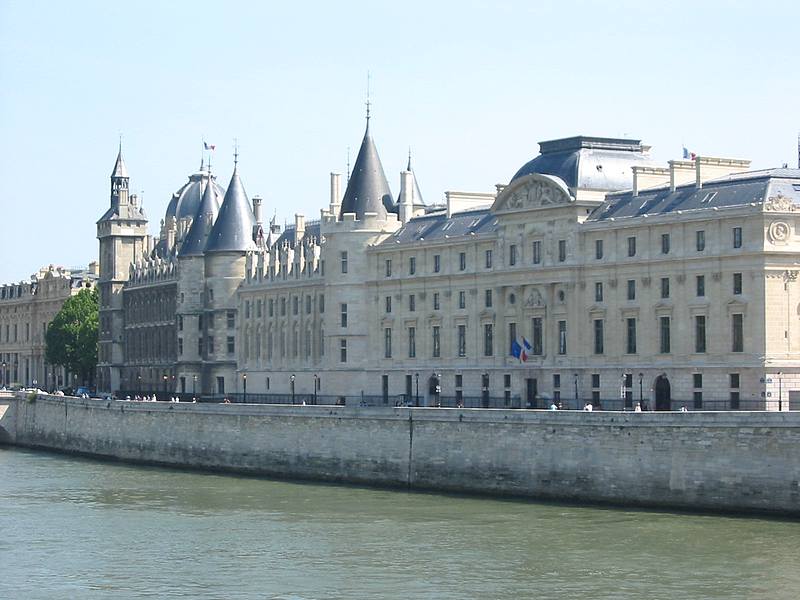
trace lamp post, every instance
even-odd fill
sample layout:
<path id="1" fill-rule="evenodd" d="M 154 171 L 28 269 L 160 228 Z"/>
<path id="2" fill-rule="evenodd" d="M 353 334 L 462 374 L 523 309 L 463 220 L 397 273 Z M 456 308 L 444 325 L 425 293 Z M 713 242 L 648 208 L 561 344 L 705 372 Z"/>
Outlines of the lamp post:
<path id="1" fill-rule="evenodd" d="M 576 404 L 576 409 L 580 409 L 579 397 L 578 392 L 578 373 L 574 373 L 574 393 Z"/>
<path id="2" fill-rule="evenodd" d="M 777 374 L 778 378 L 779 390 L 778 396 L 779 408 L 779 412 L 783 411 L 782 410 L 782 372 L 779 371 Z"/>
<path id="3" fill-rule="evenodd" d="M 643 411 L 644 408 L 643 403 L 643 373 L 640 372 L 638 375 L 639 379 L 640 400 L 639 404 Z"/>
<path id="4" fill-rule="evenodd" d="M 141 378 L 142 380 L 141 374 L 137 372 L 137 391 L 141 392 Z"/>
<path id="5" fill-rule="evenodd" d="M 166 396 L 167 389 L 167 385 L 168 377 L 165 373 L 163 376 L 163 380 L 164 390 L 163 390 Z"/>
<path id="6" fill-rule="evenodd" d="M 624 372 L 621 376 L 620 385 L 620 397 L 623 410 L 627 408 L 625 400 L 626 400 L 625 387 L 625 376 Z"/>
<path id="7" fill-rule="evenodd" d="M 242 376 L 243 382 L 243 403 L 247 404 L 247 374 L 243 372 Z"/>
<path id="8" fill-rule="evenodd" d="M 196 401 L 196 388 L 197 376 L 195 373 L 193 376 L 192 391 L 193 397 L 193 401 Z"/>
<path id="9" fill-rule="evenodd" d="M 482 385 L 481 389 L 482 393 L 482 408 L 489 408 L 489 373 L 485 371 L 482 375 Z"/>
<path id="10" fill-rule="evenodd" d="M 4 361 L 0 364 L 2 367 L 2 371 L 0 371 L 0 375 L 2 375 L 2 381 L 0 381 L 4 387 L 7 383 L 6 379 L 7 381 L 6 369 L 7 365 L 6 361 Z"/>
<path id="11" fill-rule="evenodd" d="M 319 376 L 315 373 L 313 377 L 314 377 L 314 389 L 313 404 L 317 406 L 317 394 L 319 387 Z"/>
<path id="12" fill-rule="evenodd" d="M 441 383 L 441 373 L 434 373 L 435 381 L 435 388 L 434 386 L 435 403 L 438 408 L 440 405 Z"/>
<path id="13" fill-rule="evenodd" d="M 295 402 L 295 376 L 293 373 L 290 377 L 290 381 L 291 395 L 292 403 L 294 406 Z"/>
<path id="14" fill-rule="evenodd" d="M 418 407 L 420 406 L 419 387 L 419 374 L 417 371 L 415 374 L 415 386 L 416 384 L 415 393 L 415 406 Z"/>

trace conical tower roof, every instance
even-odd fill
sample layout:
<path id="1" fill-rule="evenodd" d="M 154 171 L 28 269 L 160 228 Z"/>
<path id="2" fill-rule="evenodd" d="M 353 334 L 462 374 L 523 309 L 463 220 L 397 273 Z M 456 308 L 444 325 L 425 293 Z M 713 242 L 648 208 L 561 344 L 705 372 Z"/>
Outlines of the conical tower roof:
<path id="1" fill-rule="evenodd" d="M 340 216 L 345 213 L 355 213 L 358 220 L 363 219 L 365 213 L 377 213 L 380 218 L 386 218 L 386 205 L 392 206 L 392 195 L 375 145 L 369 130 L 369 121 L 367 121 L 366 131 L 342 201 Z"/>
<path id="2" fill-rule="evenodd" d="M 205 249 L 205 253 L 220 252 L 243 252 L 257 249 L 252 237 L 256 222 L 248 199 L 238 174 L 238 167 L 235 167 L 218 215 L 210 234 Z"/>
<path id="3" fill-rule="evenodd" d="M 112 178 L 129 178 L 128 172 L 122 156 L 122 151 L 120 146 L 114 169 L 111 175 Z"/>
<path id="4" fill-rule="evenodd" d="M 414 209 L 418 209 L 425 208 L 426 205 L 423 199 L 418 183 L 415 172 L 412 168 L 410 151 L 409 151 L 407 171 L 411 172 L 413 177 L 412 200 L 412 205 Z M 399 195 L 394 207 L 396 213 L 400 203 L 400 198 Z"/>
<path id="5" fill-rule="evenodd" d="M 219 205 L 217 197 L 218 192 L 209 170 L 207 180 L 197 212 L 193 218 L 192 224 L 186 236 L 179 252 L 179 256 L 198 256 L 203 255 L 207 241 L 207 224 L 209 220 L 213 223 L 217 217 L 219 210 Z"/>

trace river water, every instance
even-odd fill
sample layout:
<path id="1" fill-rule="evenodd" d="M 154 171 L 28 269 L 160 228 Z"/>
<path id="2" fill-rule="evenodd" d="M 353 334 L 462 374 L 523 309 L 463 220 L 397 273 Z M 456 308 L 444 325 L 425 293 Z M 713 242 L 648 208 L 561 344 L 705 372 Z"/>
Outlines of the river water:
<path id="1" fill-rule="evenodd" d="M 567 506 L 276 481 L 126 465 L 0 447 L 0 597 L 13 599 L 64 598 L 116 598 L 421 599 L 507 598 L 674 599 L 796 599 L 800 597 L 800 522 Z"/>

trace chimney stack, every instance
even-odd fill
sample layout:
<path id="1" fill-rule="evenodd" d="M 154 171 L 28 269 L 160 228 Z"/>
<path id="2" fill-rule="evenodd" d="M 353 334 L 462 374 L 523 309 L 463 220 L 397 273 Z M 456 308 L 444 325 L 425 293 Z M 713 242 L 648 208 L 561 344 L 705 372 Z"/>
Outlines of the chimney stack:
<path id="1" fill-rule="evenodd" d="M 260 196 L 254 196 L 252 200 L 253 209 L 253 213 L 255 218 L 255 220 L 258 225 L 262 225 L 262 200 Z"/>
<path id="2" fill-rule="evenodd" d="M 414 187 L 413 178 L 413 174 L 410 170 L 405 170 L 400 173 L 401 181 L 399 203 L 399 216 L 401 223 L 405 223 L 409 221 L 413 214 L 413 193 Z"/>
<path id="3" fill-rule="evenodd" d="M 341 174 L 332 172 L 330 175 L 330 211 L 334 216 L 338 216 L 341 203 Z"/>

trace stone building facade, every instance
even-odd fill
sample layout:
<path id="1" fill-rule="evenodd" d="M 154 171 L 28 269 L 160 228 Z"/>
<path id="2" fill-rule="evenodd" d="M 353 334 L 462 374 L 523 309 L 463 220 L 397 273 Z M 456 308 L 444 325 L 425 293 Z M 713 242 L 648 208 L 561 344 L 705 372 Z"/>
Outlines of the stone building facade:
<path id="1" fill-rule="evenodd" d="M 749 161 L 706 157 L 655 166 L 646 147 L 636 140 L 578 137 L 541 143 L 541 153 L 491 193 L 446 192 L 443 204 L 424 204 L 411 163 L 401 174 L 399 196 L 392 196 L 369 126 L 343 195 L 340 176 L 332 173 L 330 201 L 315 222 L 298 215 L 286 230 L 261 224 L 261 199 L 248 200 L 236 170 L 226 191 L 217 192 L 201 169 L 195 213 L 179 218 L 167 214 L 160 239 L 145 241 L 121 289 L 125 300 L 118 335 L 127 341 L 119 375 L 127 382 L 113 390 L 134 390 L 144 367 L 154 369 L 146 384 L 174 392 L 209 398 L 362 402 L 385 404 L 545 407 L 554 402 L 573 407 L 589 402 L 609 408 L 633 408 L 638 402 L 652 409 L 750 408 L 787 409 L 800 387 L 800 300 L 796 279 L 800 245 L 796 233 L 800 200 L 800 170 L 749 171 Z M 144 324 L 131 315 L 148 303 L 155 311 Z M 145 346 L 152 359 L 136 353 Z"/>
<path id="2" fill-rule="evenodd" d="M 87 269 L 68 270 L 52 266 L 40 269 L 29 281 L 0 286 L 0 387 L 17 386 L 31 387 L 36 386 L 53 390 L 77 384 L 73 377 L 60 366 L 49 365 L 45 359 L 45 336 L 47 328 L 66 300 L 83 289 L 92 289 L 98 280 L 97 263 L 91 263 Z"/>

